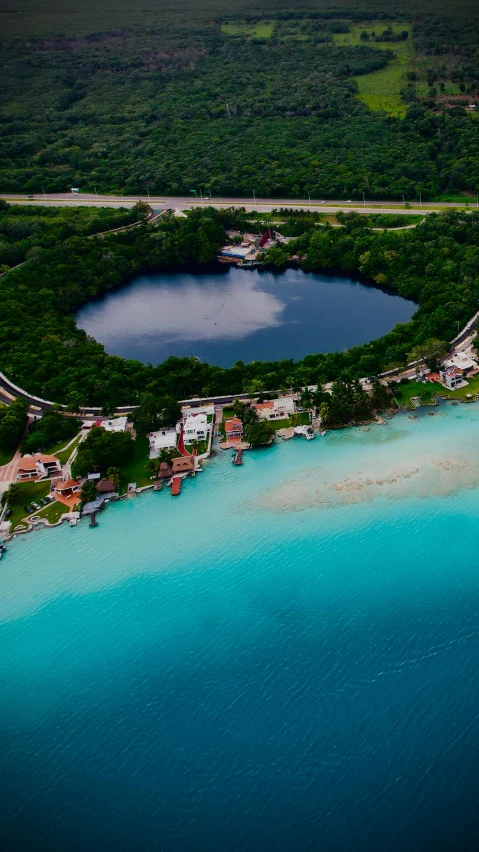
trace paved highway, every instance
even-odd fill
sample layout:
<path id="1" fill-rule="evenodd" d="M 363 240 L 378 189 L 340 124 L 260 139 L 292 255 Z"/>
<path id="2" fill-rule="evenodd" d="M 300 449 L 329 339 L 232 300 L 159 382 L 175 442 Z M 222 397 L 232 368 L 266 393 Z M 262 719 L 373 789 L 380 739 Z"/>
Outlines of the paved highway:
<path id="1" fill-rule="evenodd" d="M 408 216 L 450 208 L 465 208 L 466 204 L 440 203 L 426 203 L 406 208 L 402 202 L 367 202 L 366 206 L 358 202 L 349 203 L 343 200 L 325 201 L 297 199 L 280 199 L 209 197 L 123 196 L 109 195 L 60 193 L 48 194 L 26 195 L 0 194 L 0 198 L 12 203 L 30 205 L 66 206 L 131 207 L 140 200 L 147 202 L 157 211 L 169 209 L 186 210 L 196 206 L 212 206 L 216 208 L 233 207 L 244 207 L 248 211 L 268 212 L 280 208 L 290 208 L 328 213 L 336 213 L 340 210 L 347 211 L 354 210 L 360 213 L 371 214 L 386 214 L 391 213 Z"/>

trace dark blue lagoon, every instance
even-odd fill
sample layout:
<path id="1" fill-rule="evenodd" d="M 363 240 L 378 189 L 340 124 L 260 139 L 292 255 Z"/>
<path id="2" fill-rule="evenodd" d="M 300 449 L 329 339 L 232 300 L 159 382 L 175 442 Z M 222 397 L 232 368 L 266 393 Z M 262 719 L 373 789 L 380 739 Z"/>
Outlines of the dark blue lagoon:
<path id="1" fill-rule="evenodd" d="M 386 333 L 397 323 L 410 320 L 415 310 L 413 303 L 398 296 L 389 294 L 356 279 L 330 274 L 305 273 L 298 269 L 288 269 L 281 273 L 220 268 L 206 273 L 186 272 L 139 277 L 126 286 L 84 307 L 77 316 L 78 325 L 103 344 L 109 353 L 157 364 L 171 355 L 182 356 L 194 355 L 205 361 L 223 366 L 230 366 L 240 359 L 246 361 L 304 357 L 308 353 L 338 351 L 369 341 Z"/>

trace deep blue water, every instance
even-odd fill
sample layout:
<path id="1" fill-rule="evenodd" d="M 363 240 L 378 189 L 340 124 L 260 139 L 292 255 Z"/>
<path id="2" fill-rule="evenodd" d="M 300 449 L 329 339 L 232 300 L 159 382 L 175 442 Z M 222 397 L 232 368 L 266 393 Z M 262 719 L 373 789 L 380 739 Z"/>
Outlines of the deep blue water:
<path id="1" fill-rule="evenodd" d="M 139 277 L 126 286 L 82 308 L 77 317 L 78 325 L 103 344 L 109 353 L 157 364 L 171 355 L 184 356 L 194 355 L 210 363 L 229 367 L 238 360 L 271 360 L 303 357 L 308 353 L 337 351 L 372 340 L 386 333 L 397 323 L 410 320 L 416 308 L 412 302 L 383 292 L 352 278 L 303 272 L 298 269 L 288 269 L 281 273 L 219 267 L 217 272 L 164 274 Z"/>
<path id="2" fill-rule="evenodd" d="M 235 469 L 222 453 L 173 500 L 168 492 L 144 495 L 107 509 L 95 531 L 86 526 L 33 533 L 12 542 L 0 568 L 0 837 L 2 850 L 104 851 L 291 850 L 477 850 L 479 843 L 477 794 L 479 787 L 478 735 L 479 593 L 477 542 L 479 507 L 479 407 L 443 407 L 435 418 L 422 411 L 416 421 L 402 415 L 384 426 L 335 433 L 309 443 L 297 440 L 246 455 L 244 467 Z"/>

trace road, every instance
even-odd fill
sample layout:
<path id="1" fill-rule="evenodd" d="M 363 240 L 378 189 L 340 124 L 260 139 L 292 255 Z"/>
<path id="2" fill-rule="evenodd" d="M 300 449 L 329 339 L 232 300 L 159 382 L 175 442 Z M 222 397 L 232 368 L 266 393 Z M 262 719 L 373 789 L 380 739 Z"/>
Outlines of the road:
<path id="1" fill-rule="evenodd" d="M 402 202 L 389 202 L 385 201 L 369 202 L 365 205 L 358 202 L 348 203 L 343 200 L 329 200 L 325 202 L 316 200 L 292 199 L 281 199 L 210 197 L 122 196 L 110 195 L 58 193 L 54 194 L 47 193 L 32 196 L 17 194 L 0 194 L 0 198 L 11 203 L 29 205 L 66 206 L 123 207 L 130 208 L 140 200 L 149 203 L 155 211 L 170 209 L 186 210 L 196 206 L 212 206 L 216 208 L 235 207 L 243 207 L 249 212 L 270 212 L 274 209 L 282 208 L 329 213 L 345 212 L 353 210 L 365 214 L 380 214 L 417 215 L 449 208 L 466 208 L 466 204 L 440 203 L 422 203 L 406 208 Z"/>

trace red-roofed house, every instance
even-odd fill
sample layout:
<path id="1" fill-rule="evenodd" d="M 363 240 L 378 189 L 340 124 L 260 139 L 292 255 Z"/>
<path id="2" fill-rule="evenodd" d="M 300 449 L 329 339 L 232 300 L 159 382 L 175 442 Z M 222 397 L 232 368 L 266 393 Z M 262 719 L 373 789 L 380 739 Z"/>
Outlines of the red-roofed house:
<path id="1" fill-rule="evenodd" d="M 18 470 L 16 478 L 17 481 L 24 481 L 38 478 L 39 479 L 46 478 L 57 475 L 61 475 L 62 471 L 61 464 L 57 458 L 53 456 L 44 454 L 24 455 L 18 463 Z"/>
<path id="2" fill-rule="evenodd" d="M 236 417 L 225 420 L 225 430 L 226 440 L 231 443 L 241 441 L 243 433 L 243 425 L 241 420 Z"/>

